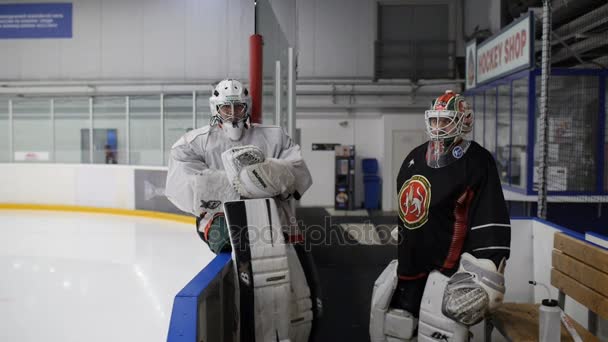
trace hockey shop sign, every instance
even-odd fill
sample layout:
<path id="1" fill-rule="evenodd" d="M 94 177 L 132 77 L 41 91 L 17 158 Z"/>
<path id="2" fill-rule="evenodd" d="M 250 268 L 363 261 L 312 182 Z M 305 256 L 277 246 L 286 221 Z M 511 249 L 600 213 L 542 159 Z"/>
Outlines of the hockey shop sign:
<path id="1" fill-rule="evenodd" d="M 477 75 L 476 79 L 478 84 L 499 78 L 500 77 L 530 67 L 532 60 L 533 45 L 534 37 L 533 32 L 534 15 L 530 12 L 527 16 L 514 23 L 506 28 L 496 36 L 484 42 L 477 47 Z"/>

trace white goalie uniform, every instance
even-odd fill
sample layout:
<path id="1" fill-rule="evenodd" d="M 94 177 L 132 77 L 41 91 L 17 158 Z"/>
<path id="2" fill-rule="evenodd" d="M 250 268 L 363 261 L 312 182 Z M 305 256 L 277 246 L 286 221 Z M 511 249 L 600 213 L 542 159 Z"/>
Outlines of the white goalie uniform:
<path id="1" fill-rule="evenodd" d="M 278 126 L 252 124 L 242 132 L 242 136 L 237 141 L 229 139 L 219 126 L 208 126 L 188 132 L 175 143 L 171 150 L 167 179 L 166 196 L 180 209 L 200 218 L 199 231 L 203 231 L 224 208 L 224 203 L 245 198 L 275 198 L 278 214 L 285 237 L 291 241 L 297 241 L 302 239 L 288 199 L 291 195 L 298 198 L 312 185 L 311 175 L 301 155 L 300 147 L 292 142 L 291 138 Z M 277 317 L 292 323 L 289 329 L 289 341 L 294 342 L 304 342 L 308 340 L 313 319 L 311 294 L 302 267 L 291 244 L 287 244 L 286 255 L 288 263 L 291 293 L 289 298 L 282 299 L 291 303 L 290 313 L 283 317 Z M 285 335 L 280 339 L 288 339 Z"/>

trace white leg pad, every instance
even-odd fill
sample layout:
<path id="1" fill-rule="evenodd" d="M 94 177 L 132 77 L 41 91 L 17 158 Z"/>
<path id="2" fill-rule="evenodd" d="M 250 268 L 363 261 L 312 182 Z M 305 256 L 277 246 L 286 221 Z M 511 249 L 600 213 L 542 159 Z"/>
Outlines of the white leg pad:
<path id="1" fill-rule="evenodd" d="M 238 286 L 238 303 L 247 307 L 239 307 L 239 337 L 258 342 L 289 340 L 290 321 L 289 317 L 290 309 L 291 285 L 288 259 L 277 209 L 273 200 L 243 200 L 239 206 L 229 206 L 230 210 L 225 210 L 230 227 L 231 241 L 233 245 L 233 261 L 239 279 Z M 231 220 L 240 222 L 241 228 L 231 224 Z M 248 334 L 251 330 L 251 335 L 242 336 L 241 333 Z M 248 239 L 248 244 L 243 240 L 244 236 Z"/>
<path id="2" fill-rule="evenodd" d="M 469 331 L 467 327 L 445 316 L 442 312 L 442 303 L 445 290 L 449 278 L 437 271 L 432 271 L 428 277 L 421 304 L 418 329 L 418 341 L 423 342 L 435 342 L 439 340 L 454 342 L 459 342 L 468 341 Z"/>
<path id="3" fill-rule="evenodd" d="M 397 268 L 398 264 L 397 260 L 392 260 L 377 279 L 374 284 L 371 306 L 369 331 L 371 342 L 400 342 L 411 341 L 417 326 L 417 319 L 407 311 L 399 309 L 389 308 L 391 299 L 398 283 L 397 272 Z"/>
<path id="4" fill-rule="evenodd" d="M 296 251 L 292 245 L 287 245 L 287 257 L 291 279 L 291 292 L 290 329 L 289 334 L 291 342 L 307 342 L 309 338 L 313 320 L 312 303 L 310 296 L 310 290 L 307 283 L 306 277 L 299 260 Z"/>

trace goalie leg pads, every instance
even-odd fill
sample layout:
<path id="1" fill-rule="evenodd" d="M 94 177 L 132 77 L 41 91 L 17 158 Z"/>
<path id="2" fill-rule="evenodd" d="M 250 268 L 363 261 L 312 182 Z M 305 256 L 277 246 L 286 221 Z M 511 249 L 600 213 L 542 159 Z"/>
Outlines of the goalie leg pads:
<path id="1" fill-rule="evenodd" d="M 314 260 L 311 253 L 307 251 L 303 242 L 292 242 L 291 244 L 295 250 L 302 268 L 306 277 L 306 281 L 310 290 L 310 295 L 312 303 L 313 317 L 314 317 L 313 324 L 313 331 L 315 326 L 315 322 L 322 317 L 323 313 L 322 293 L 320 280 Z"/>
<path id="2" fill-rule="evenodd" d="M 239 306 L 239 335 L 241 341 L 253 341 L 260 342 L 282 340 L 288 339 L 290 327 L 290 274 L 287 257 L 287 251 L 278 217 L 277 207 L 274 200 L 266 199 L 228 202 L 224 203 L 224 210 L 228 223 L 233 256 L 232 257 L 237 278 L 237 289 Z"/>
<path id="3" fill-rule="evenodd" d="M 483 319 L 486 313 L 493 311 L 502 303 L 505 290 L 503 271 L 504 267 L 504 260 L 501 264 L 498 271 L 493 261 L 486 259 L 478 259 L 468 253 L 464 253 L 461 257 L 459 270 L 449 279 L 443 301 L 443 310 L 446 315 L 466 325 L 472 325 L 477 323 Z"/>
<path id="4" fill-rule="evenodd" d="M 393 309 L 389 307 L 393 294 L 398 284 L 397 269 L 398 261 L 393 259 L 374 283 L 372 298 L 369 329 L 371 342 L 396 342 L 409 341 L 413 336 L 418 322 L 414 316 L 405 310 L 397 309 Z"/>
<path id="5" fill-rule="evenodd" d="M 308 342 L 312 326 L 313 317 L 311 295 L 305 274 L 293 245 L 287 244 L 287 259 L 289 267 L 290 277 L 291 298 L 290 307 L 290 325 L 289 336 L 291 342 Z"/>
<path id="6" fill-rule="evenodd" d="M 443 340 L 453 342 L 461 342 L 468 341 L 469 330 L 466 326 L 455 321 L 443 314 L 442 309 L 442 302 L 446 286 L 449 278 L 437 271 L 432 271 L 428 276 L 421 304 L 418 328 L 418 342 L 434 342 Z"/>

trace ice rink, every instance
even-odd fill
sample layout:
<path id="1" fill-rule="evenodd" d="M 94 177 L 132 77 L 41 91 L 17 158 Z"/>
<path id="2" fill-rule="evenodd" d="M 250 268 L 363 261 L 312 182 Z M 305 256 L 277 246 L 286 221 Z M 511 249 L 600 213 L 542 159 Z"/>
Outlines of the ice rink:
<path id="1" fill-rule="evenodd" d="M 45 341 L 49 342 L 62 341 L 165 341 L 174 297 L 214 256 L 196 234 L 193 225 L 164 220 L 114 215 L 42 211 L 0 211 L 0 341 Z"/>

